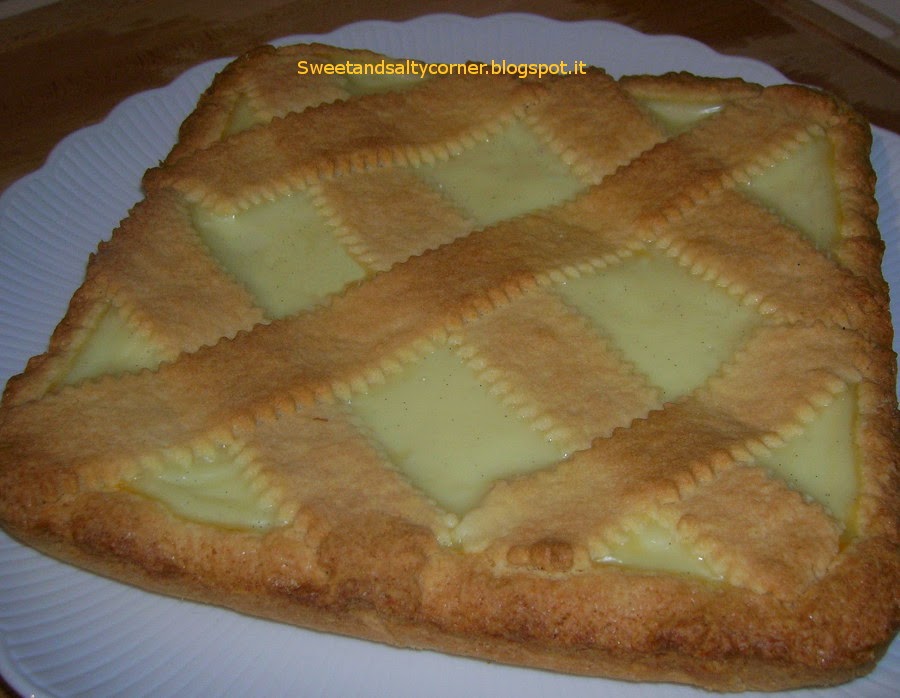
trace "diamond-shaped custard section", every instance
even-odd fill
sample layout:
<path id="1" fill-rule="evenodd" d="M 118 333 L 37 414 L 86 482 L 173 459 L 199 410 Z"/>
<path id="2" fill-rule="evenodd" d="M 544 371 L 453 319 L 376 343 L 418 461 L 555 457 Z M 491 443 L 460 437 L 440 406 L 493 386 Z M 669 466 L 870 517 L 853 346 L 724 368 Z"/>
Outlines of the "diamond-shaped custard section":
<path id="1" fill-rule="evenodd" d="M 850 389 L 843 392 L 813 417 L 812 421 L 806 425 L 801 433 L 759 460 L 790 485 L 823 505 L 835 518 L 851 526 L 859 487 L 856 444 L 853 437 L 856 427 L 857 402 L 855 390 Z"/>
<path id="2" fill-rule="evenodd" d="M 194 209 L 193 221 L 200 237 L 223 268 L 247 287 L 260 307 L 272 318 L 278 318 L 315 306 L 350 283 L 365 277 L 366 271 L 349 254 L 336 238 L 333 231 L 318 212 L 306 193 L 298 192 L 264 203 L 234 215 L 217 215 L 201 208 Z"/>
<path id="3" fill-rule="evenodd" d="M 156 368 L 162 360 L 162 352 L 152 341 L 127 323 L 118 309 L 111 303 L 107 303 L 105 308 L 100 312 L 95 324 L 74 356 L 68 370 L 59 382 L 63 384 L 73 384 L 105 374 L 117 374 L 137 371 L 144 368 Z"/>
<path id="4" fill-rule="evenodd" d="M 762 172 L 739 184 L 739 189 L 771 210 L 804 233 L 819 250 L 828 251 L 833 247 L 838 235 L 840 214 L 834 177 L 833 148 L 827 138 L 821 136 L 810 139 L 795 151 L 764 168 Z"/>
<path id="5" fill-rule="evenodd" d="M 215 444 L 203 448 L 174 450 L 145 459 L 142 470 L 135 476 L 122 484 L 123 488 L 159 501 L 178 515 L 191 520 L 234 529 L 264 529 L 284 524 L 274 492 L 245 449 L 236 444 Z"/>
<path id="6" fill-rule="evenodd" d="M 631 363 L 662 391 L 664 400 L 672 400 L 697 388 L 734 354 L 760 319 L 758 314 L 715 285 L 696 276 L 673 260 L 656 253 L 637 254 L 618 265 L 575 279 L 570 279 L 556 287 L 565 300 L 591 319 Z"/>
<path id="7" fill-rule="evenodd" d="M 420 489 L 448 511 L 461 515 L 475 506 L 495 481 L 542 468 L 559 461 L 565 454 L 512 410 L 507 408 L 453 351 L 445 347 L 437 349 L 389 379 L 386 383 L 352 399 L 351 405 L 363 424 L 382 445 L 391 461 Z"/>
<path id="8" fill-rule="evenodd" d="M 484 226 L 534 210 L 546 207 L 571 198 L 587 187 L 585 183 L 574 176 L 563 160 L 544 144 L 521 122 L 514 122 L 502 131 L 487 138 L 466 149 L 451 154 L 451 158 L 420 167 L 420 174 L 452 201 L 472 216 L 478 226 Z"/>

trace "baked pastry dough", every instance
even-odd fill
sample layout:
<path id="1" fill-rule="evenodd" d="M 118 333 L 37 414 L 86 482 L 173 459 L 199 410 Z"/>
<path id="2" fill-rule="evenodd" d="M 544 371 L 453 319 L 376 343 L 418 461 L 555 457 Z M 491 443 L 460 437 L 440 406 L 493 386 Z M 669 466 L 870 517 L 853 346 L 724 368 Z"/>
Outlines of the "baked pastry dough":
<path id="1" fill-rule="evenodd" d="M 871 670 L 898 627 L 898 414 L 886 284 L 882 278 L 867 125 L 845 105 L 816 91 L 680 75 L 612 79 L 601 71 L 536 81 L 509 76 L 296 76 L 297 62 L 377 64 L 386 58 L 321 46 L 258 49 L 232 64 L 201 99 L 168 159 L 144 177 L 146 197 L 97 252 L 46 352 L 8 383 L 0 416 L 0 520 L 12 535 L 55 556 L 141 587 L 321 630 L 566 672 L 693 684 L 714 689 L 772 689 L 843 682 Z"/>

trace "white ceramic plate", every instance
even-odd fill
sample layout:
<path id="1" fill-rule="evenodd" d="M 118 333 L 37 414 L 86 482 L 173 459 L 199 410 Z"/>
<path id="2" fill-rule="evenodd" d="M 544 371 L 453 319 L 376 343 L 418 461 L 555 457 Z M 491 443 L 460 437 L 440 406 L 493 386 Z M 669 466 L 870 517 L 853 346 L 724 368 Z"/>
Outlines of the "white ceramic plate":
<path id="1" fill-rule="evenodd" d="M 0 535 L 0 673 L 22 694 L 44 696 L 249 696 L 458 696 L 462 695 L 675 697 L 707 695 L 682 686 L 632 684 L 564 676 L 421 652 L 393 649 L 361 641 L 319 634 L 142 592 L 50 560 Z M 0 383 L 22 370 L 28 357 L 41 351 L 81 278 L 88 255 L 140 197 L 139 182 L 144 170 L 165 156 L 175 139 L 176 129 L 224 60 L 196 67 L 165 88 L 133 96 L 117 107 L 103 123 L 73 134 L 58 145 L 43 168 L 8 188 L 0 201 Z M 471 59 L 546 62 L 581 60 L 605 67 L 614 75 L 682 70 L 713 76 L 739 76 L 768 85 L 786 80 L 769 66 L 747 59 L 723 56 L 696 42 L 680 37 L 643 35 L 621 26 L 602 22 L 563 23 L 525 15 L 502 15 L 481 19 L 434 15 L 403 23 L 367 22 L 351 25 L 324 36 L 290 37 L 279 43 L 314 40 L 434 61 Z M 898 201 L 900 189 L 900 137 L 878 130 L 872 157 L 880 175 L 881 227 L 890 244 L 885 270 L 895 289 L 900 281 Z M 900 642 L 893 650 L 872 676 L 832 690 L 803 692 L 803 696 L 886 696 L 900 684 Z"/>

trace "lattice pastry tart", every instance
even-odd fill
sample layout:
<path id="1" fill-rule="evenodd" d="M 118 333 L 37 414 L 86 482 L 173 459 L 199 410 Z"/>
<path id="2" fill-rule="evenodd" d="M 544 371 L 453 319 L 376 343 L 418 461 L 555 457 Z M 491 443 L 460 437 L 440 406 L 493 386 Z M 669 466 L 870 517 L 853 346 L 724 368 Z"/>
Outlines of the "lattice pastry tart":
<path id="1" fill-rule="evenodd" d="M 714 689 L 777 688 L 842 682 L 871 670 L 898 627 L 898 419 L 893 352 L 865 123 L 843 104 L 812 90 L 677 75 L 612 79 L 600 70 L 561 78 L 296 75 L 298 62 L 375 63 L 382 57 L 318 46 L 253 51 L 230 66 L 204 95 L 168 159 L 145 176 L 145 198 L 92 258 L 83 282 L 45 352 L 7 385 L 0 420 L 0 518 L 10 534 L 52 555 L 138 586 L 286 622 L 386 642 L 574 673 L 691 683 Z"/>

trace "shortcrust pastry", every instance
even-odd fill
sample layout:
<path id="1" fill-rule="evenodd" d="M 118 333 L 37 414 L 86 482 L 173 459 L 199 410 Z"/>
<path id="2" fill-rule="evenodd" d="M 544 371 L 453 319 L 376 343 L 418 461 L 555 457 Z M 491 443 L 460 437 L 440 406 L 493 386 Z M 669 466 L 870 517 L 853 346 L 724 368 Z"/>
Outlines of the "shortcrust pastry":
<path id="1" fill-rule="evenodd" d="M 868 672 L 898 628 L 898 421 L 895 368 L 866 124 L 841 102 L 813 90 L 675 75 L 613 79 L 601 71 L 537 80 L 505 76 L 390 77 L 296 76 L 297 61 L 378 63 L 382 56 L 315 45 L 256 50 L 227 67 L 203 96 L 168 159 L 144 177 L 145 197 L 92 259 L 48 350 L 8 383 L 0 416 L 0 521 L 13 536 L 54 556 L 138 586 L 303 626 L 387 642 L 566 672 L 737 690 L 835 684 Z"/>

